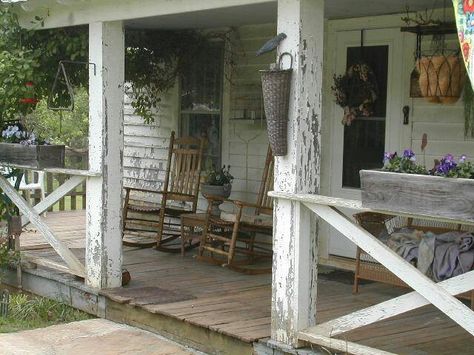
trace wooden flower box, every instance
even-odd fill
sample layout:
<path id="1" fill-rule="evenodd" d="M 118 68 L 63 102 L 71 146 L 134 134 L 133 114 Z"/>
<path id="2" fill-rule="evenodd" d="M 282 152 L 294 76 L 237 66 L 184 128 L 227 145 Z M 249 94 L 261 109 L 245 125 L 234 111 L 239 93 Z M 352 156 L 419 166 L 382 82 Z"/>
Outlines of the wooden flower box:
<path id="1" fill-rule="evenodd" d="M 474 180 L 470 179 L 452 178 L 433 176 L 399 173 L 371 170 L 360 170 L 362 198 L 362 206 L 371 209 L 407 213 L 413 213 L 474 222 Z"/>
<path id="2" fill-rule="evenodd" d="M 65 146 L 61 145 L 25 145 L 10 143 L 0 143 L 0 163 L 6 164 L 19 165 L 38 169 L 49 168 L 64 168 Z"/>

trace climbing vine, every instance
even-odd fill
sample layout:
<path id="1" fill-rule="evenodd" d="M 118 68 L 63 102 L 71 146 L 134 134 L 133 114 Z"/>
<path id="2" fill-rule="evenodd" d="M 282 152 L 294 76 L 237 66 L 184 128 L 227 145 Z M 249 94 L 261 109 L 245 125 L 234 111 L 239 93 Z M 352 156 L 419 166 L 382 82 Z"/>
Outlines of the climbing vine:
<path id="1" fill-rule="evenodd" d="M 38 99 L 47 96 L 53 84 L 57 66 L 59 61 L 66 58 L 73 60 L 87 60 L 88 51 L 87 27 L 79 27 L 36 31 L 41 25 L 41 19 L 37 18 L 36 29 L 28 30 L 21 27 L 15 14 L 11 12 L 9 7 L 0 7 L 0 123 L 3 127 L 3 122 L 25 115 L 33 110 Z M 71 81 L 79 85 L 87 82 L 88 71 L 84 68 L 79 68 L 72 73 Z"/>
<path id="2" fill-rule="evenodd" d="M 59 60 L 88 61 L 88 33 L 86 26 L 47 30 L 41 30 L 42 18 L 36 17 L 36 27 L 31 30 L 20 27 L 16 15 L 10 11 L 9 7 L 0 7 L 0 123 L 25 115 L 34 110 L 36 102 L 48 96 L 53 86 Z M 127 29 L 125 39 L 125 79 L 130 85 L 128 92 L 131 98 L 131 103 L 136 113 L 144 118 L 145 122 L 153 122 L 154 112 L 162 97 L 191 66 L 193 62 L 198 62 L 210 55 L 209 49 L 214 41 L 221 41 L 224 45 L 225 51 L 224 62 L 232 69 L 226 73 L 228 80 L 232 72 L 234 55 L 229 49 L 233 31 L 212 33 L 206 33 L 192 30 L 174 31 L 152 30 L 135 30 Z M 70 65 L 67 69 L 67 74 L 73 86 L 87 86 L 88 70 L 86 66 Z M 56 100 L 67 96 L 67 89 L 64 85 L 54 92 Z M 31 92 L 34 87 L 34 96 Z M 63 106 L 59 101 L 58 106 Z"/>

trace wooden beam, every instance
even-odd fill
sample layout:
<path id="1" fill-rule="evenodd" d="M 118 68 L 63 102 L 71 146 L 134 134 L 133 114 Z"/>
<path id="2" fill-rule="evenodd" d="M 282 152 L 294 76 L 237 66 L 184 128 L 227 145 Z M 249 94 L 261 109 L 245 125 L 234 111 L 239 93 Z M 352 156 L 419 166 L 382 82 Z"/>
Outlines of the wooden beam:
<path id="1" fill-rule="evenodd" d="M 340 334 L 351 331 L 370 324 L 387 319 L 398 315 L 424 306 L 431 303 L 415 291 L 410 293 L 394 298 L 378 304 L 335 319 L 304 330 L 305 333 L 310 333 L 334 337 Z M 472 290 L 474 283 L 474 270 L 439 283 L 437 284 L 452 295 L 457 295 Z"/>
<path id="2" fill-rule="evenodd" d="M 26 253 L 21 253 L 21 258 L 22 262 L 31 263 L 37 265 L 43 266 L 49 268 L 62 272 L 68 273 L 84 278 L 85 276 L 85 272 L 77 272 L 71 269 L 64 265 L 46 258 L 40 257 Z"/>
<path id="3" fill-rule="evenodd" d="M 381 350 L 366 346 L 344 340 L 331 338 L 323 335 L 308 333 L 305 331 L 301 331 L 298 335 L 300 339 L 314 344 L 319 345 L 332 349 L 343 352 L 344 354 L 363 355 L 395 355 L 395 354 Z"/>
<path id="4" fill-rule="evenodd" d="M 40 214 L 47 210 L 51 206 L 53 205 L 63 197 L 83 182 L 87 178 L 84 176 L 73 176 L 47 196 L 45 199 L 41 201 L 33 207 L 36 212 Z M 22 215 L 22 226 L 29 224 L 29 219 L 27 215 Z"/>
<path id="5" fill-rule="evenodd" d="M 208 0 L 204 1 L 188 0 L 173 1 L 165 0 L 105 0 L 83 1 L 71 1 L 67 4 L 46 0 L 37 0 L 33 1 L 28 1 L 29 11 L 22 11 L 19 4 L 15 5 L 19 20 L 21 25 L 28 28 L 38 28 L 38 21 L 35 16 L 41 17 L 44 21 L 41 28 L 55 28 L 81 25 L 103 21 L 107 22 L 158 16 L 178 14 L 240 6 L 252 5 L 260 3 L 268 3 L 270 0 Z"/>
<path id="6" fill-rule="evenodd" d="M 320 141 L 324 21 L 324 0 L 279 0 L 278 5 L 278 33 L 285 33 L 288 37 L 278 46 L 278 53 L 290 53 L 293 59 L 293 70 L 289 102 L 288 123 L 288 155 L 275 157 L 275 189 L 291 193 L 315 193 L 319 191 L 320 183 Z M 294 347 L 299 345 L 297 332 L 316 323 L 317 266 L 318 248 L 316 219 L 309 210 L 296 201 L 278 200 L 274 204 L 272 306 L 272 325 L 271 334 L 272 340 Z M 283 69 L 291 65 L 286 55 L 282 64 Z"/>
<path id="7" fill-rule="evenodd" d="M 22 214 L 26 216 L 30 220 L 31 224 L 35 226 L 45 239 L 61 257 L 75 274 L 84 274 L 84 266 L 79 260 L 69 249 L 64 243 L 55 237 L 55 236 L 39 215 L 22 197 L 10 184 L 4 177 L 0 175 L 0 187 L 4 192 L 18 208 Z"/>
<path id="8" fill-rule="evenodd" d="M 474 335 L 474 312 L 444 289 L 432 281 L 411 264 L 407 262 L 387 246 L 361 227 L 353 223 L 349 218 L 339 211 L 332 207 L 317 204 L 305 203 L 306 206 L 366 252 L 407 284 L 471 334 Z"/>
<path id="9" fill-rule="evenodd" d="M 125 53 L 124 42 L 124 30 L 122 21 L 90 23 L 89 28 L 89 61 L 97 64 L 97 72 L 90 68 L 89 79 L 89 169 L 98 173 L 98 177 L 88 177 L 86 191 L 87 208 L 86 245 L 86 284 L 97 289 L 116 287 L 121 287 L 122 267 L 122 241 L 123 149 L 124 141 L 123 137 L 124 64 Z"/>
<path id="10" fill-rule="evenodd" d="M 361 202 L 357 200 L 351 200 L 342 198 L 326 196 L 311 193 L 305 194 L 298 194 L 276 191 L 271 191 L 268 195 L 276 199 L 284 199 L 306 203 L 323 205 L 341 208 L 345 208 L 357 210 L 361 212 L 365 211 L 370 212 L 375 212 L 383 214 L 393 215 L 394 211 L 379 210 L 375 210 L 363 207 Z M 425 219 L 456 224 L 474 225 L 474 222 L 467 220 L 460 219 L 442 218 L 435 216 L 423 214 L 414 214 L 402 213 L 396 212 L 397 215 L 405 217 Z"/>
<path id="11" fill-rule="evenodd" d="M 6 166 L 6 167 L 26 170 L 43 171 L 49 173 L 56 174 L 73 175 L 86 176 L 84 177 L 90 176 L 94 177 L 100 176 L 100 172 L 95 172 L 95 171 L 75 169 L 59 168 L 34 168 L 34 169 L 30 166 L 26 165 L 12 164 L 6 164 L 2 162 L 1 166 Z"/>

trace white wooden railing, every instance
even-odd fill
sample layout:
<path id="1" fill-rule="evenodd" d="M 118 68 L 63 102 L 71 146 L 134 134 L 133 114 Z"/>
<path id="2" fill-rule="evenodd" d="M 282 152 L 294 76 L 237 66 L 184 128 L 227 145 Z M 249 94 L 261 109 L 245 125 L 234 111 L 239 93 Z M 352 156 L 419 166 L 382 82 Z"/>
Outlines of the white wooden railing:
<path id="1" fill-rule="evenodd" d="M 415 291 L 318 325 L 312 324 L 304 328 L 296 321 L 284 325 L 284 319 L 292 319 L 291 314 L 295 309 L 288 309 L 288 318 L 277 313 L 281 311 L 277 303 L 282 301 L 274 298 L 272 302 L 272 317 L 279 315 L 278 320 L 272 318 L 272 338 L 279 343 L 278 334 L 291 332 L 286 338 L 301 341 L 305 341 L 354 354 L 389 354 L 380 350 L 336 338 L 334 337 L 350 331 L 421 307 L 431 303 L 468 332 L 474 336 L 474 312 L 454 296 L 474 289 L 474 270 L 436 284 L 417 269 L 340 211 L 343 208 L 383 213 L 393 215 L 394 211 L 375 211 L 363 208 L 360 201 L 308 194 L 293 194 L 278 192 L 269 192 L 270 196 L 276 199 L 276 207 L 280 203 L 290 201 L 299 208 L 308 209 L 357 245 L 411 287 Z M 292 305 L 299 314 L 314 313 L 315 305 L 309 305 L 304 296 L 293 301 Z M 284 273 L 289 261 L 282 258 L 283 251 L 276 249 L 274 259 L 274 273 Z M 459 224 L 474 225 L 472 221 L 449 219 L 441 219 L 435 216 L 394 213 L 403 216 L 449 222 Z M 296 274 L 290 277 L 305 279 L 309 268 L 296 269 Z M 293 235 L 295 242 L 302 243 L 310 237 L 302 233 L 299 235 Z M 298 231 L 310 231 L 309 226 L 299 226 Z M 309 219 L 300 219 L 298 223 L 311 223 Z M 302 265 L 298 260 L 292 260 L 291 265 Z M 287 345 L 296 346 L 294 340 Z M 294 253 L 296 259 L 301 254 Z M 309 324 L 307 320 L 300 324 Z M 274 233 L 279 233 L 277 227 Z M 278 287 L 274 282 L 272 287 Z M 284 262 L 285 266 L 279 265 Z M 317 284 L 311 286 L 316 288 Z"/>
<path id="2" fill-rule="evenodd" d="M 93 172 L 82 170 L 52 168 L 44 169 L 45 172 L 50 173 L 62 174 L 71 176 L 66 181 L 39 203 L 33 207 L 22 197 L 20 193 L 11 186 L 7 179 L 0 175 L 0 188 L 11 200 L 18 208 L 22 216 L 22 227 L 30 223 L 37 228 L 44 238 L 52 247 L 64 261 L 65 265 L 56 262 L 51 260 L 37 257 L 28 259 L 28 255 L 23 253 L 22 260 L 45 266 L 75 275 L 84 278 L 86 273 L 84 265 L 73 253 L 53 232 L 42 217 L 41 214 L 75 188 L 84 182 L 88 177 L 95 176 L 99 176 L 99 174 Z M 26 170 L 38 170 L 26 166 L 10 165 L 8 167 L 18 168 Z"/>

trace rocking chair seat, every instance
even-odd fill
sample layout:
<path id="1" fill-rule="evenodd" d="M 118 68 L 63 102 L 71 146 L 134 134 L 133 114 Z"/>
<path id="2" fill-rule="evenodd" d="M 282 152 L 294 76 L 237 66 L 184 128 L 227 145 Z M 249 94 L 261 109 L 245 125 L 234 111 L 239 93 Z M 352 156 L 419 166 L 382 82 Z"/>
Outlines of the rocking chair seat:
<path id="1" fill-rule="evenodd" d="M 148 206 L 142 205 L 144 206 L 134 206 L 130 205 L 129 208 L 130 211 L 142 213 L 152 213 L 154 212 L 159 213 L 161 209 L 161 206 L 154 206 L 152 205 Z M 181 214 L 186 213 L 190 213 L 194 212 L 188 209 L 180 208 L 165 207 L 165 213 L 172 216 L 177 216 L 178 218 Z"/>
<path id="2" fill-rule="evenodd" d="M 240 219 L 240 223 L 265 227 L 272 228 L 273 226 L 273 217 L 268 215 L 254 215 L 242 214 Z M 233 223 L 237 221 L 237 215 L 234 213 L 221 212 L 221 219 L 228 221 Z"/>

